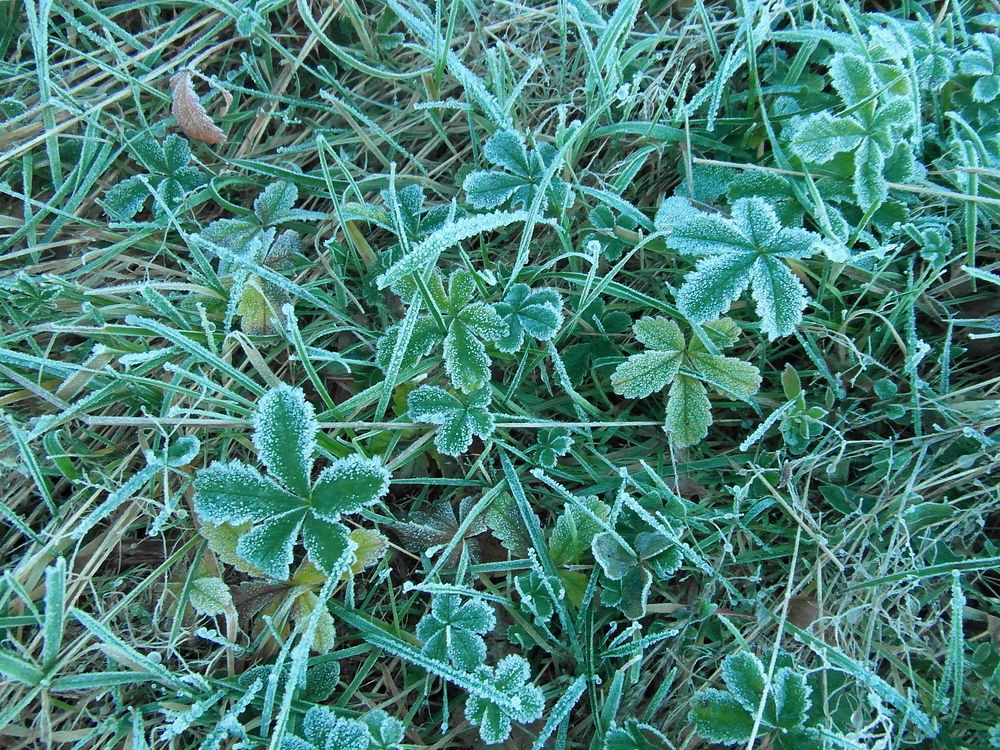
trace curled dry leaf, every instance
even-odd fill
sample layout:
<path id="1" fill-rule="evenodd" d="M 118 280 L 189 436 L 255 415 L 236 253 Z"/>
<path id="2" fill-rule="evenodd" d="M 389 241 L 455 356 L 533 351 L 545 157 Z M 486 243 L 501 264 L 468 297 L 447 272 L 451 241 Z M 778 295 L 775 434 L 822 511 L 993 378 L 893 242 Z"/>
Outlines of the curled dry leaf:
<path id="1" fill-rule="evenodd" d="M 184 68 L 170 79 L 172 94 L 172 114 L 181 130 L 190 138 L 210 144 L 219 144 L 225 142 L 226 138 L 222 130 L 214 123 L 197 96 L 191 80 L 192 70 Z"/>

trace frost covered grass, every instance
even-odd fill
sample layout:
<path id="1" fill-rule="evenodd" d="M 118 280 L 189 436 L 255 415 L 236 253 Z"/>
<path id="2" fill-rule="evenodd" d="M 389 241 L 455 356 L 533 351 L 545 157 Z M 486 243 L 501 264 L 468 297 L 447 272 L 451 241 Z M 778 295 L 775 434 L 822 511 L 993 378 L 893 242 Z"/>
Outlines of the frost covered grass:
<path id="1" fill-rule="evenodd" d="M 6 487 L 0 509 L 0 747 L 340 750 L 483 747 L 589 749 L 1000 747 L 999 443 L 1000 13 L 986 3 L 898 4 L 560 0 L 529 4 L 394 0 L 92 3 L 88 0 L 17 0 L 0 5 L 0 451 Z"/>

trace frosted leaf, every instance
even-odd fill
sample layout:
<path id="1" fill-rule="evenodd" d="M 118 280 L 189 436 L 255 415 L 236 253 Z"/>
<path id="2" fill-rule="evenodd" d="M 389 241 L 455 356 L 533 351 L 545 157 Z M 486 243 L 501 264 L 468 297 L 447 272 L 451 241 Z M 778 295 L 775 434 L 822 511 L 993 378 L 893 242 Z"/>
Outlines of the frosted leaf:
<path id="1" fill-rule="evenodd" d="M 662 389 L 675 378 L 681 365 L 684 351 L 684 338 L 677 323 L 662 316 L 641 318 L 633 327 L 637 339 L 652 350 L 629 357 L 627 361 L 618 366 L 612 376 L 611 382 L 615 392 L 629 398 L 644 398 Z"/>
<path id="2" fill-rule="evenodd" d="M 809 116 L 800 123 L 794 132 L 791 143 L 792 151 L 806 162 L 817 164 L 825 164 L 834 158 L 837 154 L 851 152 L 859 146 L 866 138 L 865 128 L 856 120 L 849 117 L 837 117 L 825 110 Z"/>
<path id="3" fill-rule="evenodd" d="M 480 214 L 464 217 L 448 223 L 432 233 L 412 247 L 411 251 L 378 277 L 377 283 L 380 290 L 394 285 L 408 275 L 434 265 L 442 252 L 469 238 L 527 220 L 527 213 L 523 211 L 499 211 L 488 214 Z"/>
<path id="4" fill-rule="evenodd" d="M 804 676 L 787 667 L 783 667 L 775 673 L 771 696 L 775 706 L 775 717 L 774 722 L 776 726 L 785 729 L 794 729 L 804 726 L 811 703 L 810 696 L 811 690 L 807 684 Z"/>
<path id="5" fill-rule="evenodd" d="M 193 581 L 189 591 L 189 600 L 192 607 L 200 614 L 211 616 L 223 614 L 229 611 L 234 611 L 234 604 L 231 592 L 229 588 L 222 579 L 215 577 L 202 577 Z"/>
<path id="6" fill-rule="evenodd" d="M 980 33 L 973 36 L 974 48 L 964 52 L 960 62 L 960 71 L 964 74 L 977 78 L 972 87 L 973 98 L 976 102 L 988 103 L 1000 96 L 1000 36 L 994 34 Z"/>
<path id="7" fill-rule="evenodd" d="M 326 519 L 310 515 L 305 521 L 302 528 L 303 543 L 312 562 L 318 569 L 330 577 L 338 577 L 348 569 L 355 559 L 356 543 L 348 535 L 347 529 L 341 523 L 332 523 Z"/>
<path id="8" fill-rule="evenodd" d="M 593 539 L 603 528 L 595 519 L 574 504 L 567 503 L 562 513 L 557 519 L 549 537 L 549 551 L 554 565 L 565 565 L 579 562 L 584 553 L 590 549 Z M 610 507 L 592 495 L 580 501 L 596 517 L 606 522 L 610 517 Z"/>
<path id="9" fill-rule="evenodd" d="M 398 750 L 399 745 L 403 742 L 405 735 L 405 728 L 402 722 L 380 709 L 374 709 L 360 718 L 367 727 L 371 736 L 371 743 L 368 750 Z"/>
<path id="10" fill-rule="evenodd" d="M 547 624 L 554 613 L 554 608 L 548 589 L 542 579 L 541 575 L 535 569 L 514 578 L 514 585 L 521 599 L 521 605 L 532 617 L 537 624 Z M 551 589 L 558 591 L 558 586 L 550 581 Z"/>
<path id="11" fill-rule="evenodd" d="M 700 339 L 694 336 L 687 344 L 677 324 L 662 316 L 641 318 L 634 326 L 636 337 L 648 346 L 657 347 L 630 357 L 616 368 L 611 380 L 616 392 L 629 397 L 646 397 L 672 383 L 667 402 L 665 430 L 678 447 L 693 445 L 706 436 L 708 427 L 712 422 L 708 398 L 700 379 L 721 393 L 745 401 L 759 389 L 761 378 L 756 367 L 740 359 L 709 353 Z M 732 320 L 726 318 L 707 322 L 703 329 L 704 335 L 721 350 L 731 346 L 738 340 L 739 328 Z M 697 377 L 679 374 L 682 367 L 693 370 Z M 759 261 L 778 263 L 769 256 Z M 709 258 L 705 263 L 714 262 L 718 258 Z M 782 264 L 777 267 L 790 274 Z"/>
<path id="12" fill-rule="evenodd" d="M 472 600 L 462 603 L 460 597 L 453 595 L 436 595 L 432 601 L 431 612 L 418 623 L 416 635 L 423 643 L 422 652 L 436 661 L 450 663 L 464 671 L 473 672 L 483 665 L 487 655 L 486 648 L 482 635 L 496 627 L 496 620 L 492 610 L 484 601 Z"/>
<path id="13" fill-rule="evenodd" d="M 759 371 L 751 364 L 737 358 L 712 355 L 702 352 L 691 352 L 689 355 L 691 362 L 703 380 L 724 395 L 733 395 L 745 399 L 756 393 L 761 385 L 761 377 Z"/>
<path id="14" fill-rule="evenodd" d="M 199 470 L 195 483 L 196 492 L 194 502 L 195 510 L 200 518 L 213 524 L 228 523 L 238 524 L 289 511 L 301 506 L 301 499 L 281 488 L 277 484 L 261 475 L 257 470 L 238 461 L 223 463 L 215 461 L 207 469 Z"/>
<path id="15" fill-rule="evenodd" d="M 658 209 L 654 219 L 654 225 L 657 231 L 668 235 L 677 226 L 697 217 L 700 213 L 687 198 L 679 196 L 673 196 L 664 200 Z"/>
<path id="16" fill-rule="evenodd" d="M 479 726 L 481 739 L 488 745 L 499 744 L 509 737 L 513 721 L 529 723 L 541 717 L 544 710 L 544 696 L 539 688 L 530 683 L 530 666 L 522 656 L 508 655 L 494 668 L 483 667 L 476 673 L 487 683 L 491 683 L 499 694 L 517 707 L 516 711 L 510 711 L 498 702 L 491 702 L 486 696 L 470 695 L 466 704 L 465 716 L 472 726 Z"/>
<path id="17" fill-rule="evenodd" d="M 270 475 L 282 482 L 287 488 L 302 497 L 307 497 L 309 493 L 316 437 L 318 426 L 312 405 L 307 402 L 301 389 L 282 385 L 270 390 L 260 401 L 253 418 L 254 433 L 253 438 L 259 457 Z"/>
<path id="18" fill-rule="evenodd" d="M 548 144 L 541 144 L 538 148 L 528 151 L 522 134 L 511 130 L 500 130 L 493 134 L 483 146 L 483 156 L 498 169 L 473 171 L 464 180 L 463 185 L 468 203 L 476 208 L 483 209 L 495 208 L 509 201 L 512 206 L 529 207 L 534 202 L 545 171 L 555 156 L 555 150 Z M 551 204 L 559 211 L 569 207 L 572 197 L 568 184 L 554 176 L 549 183 L 541 203 L 542 212 Z"/>
<path id="19" fill-rule="evenodd" d="M 718 216 L 703 215 L 679 227 L 667 240 L 668 245 L 683 252 L 705 256 L 698 263 L 694 272 L 687 276 L 677 295 L 678 308 L 693 322 L 707 322 L 719 316 L 750 286 L 757 304 L 757 310 L 762 319 L 762 328 L 771 339 L 790 334 L 800 321 L 806 300 L 804 288 L 779 259 L 797 259 L 812 256 L 821 239 L 816 235 L 798 228 L 783 228 L 772 206 L 760 198 L 748 198 L 735 201 L 731 220 Z"/>
<path id="20" fill-rule="evenodd" d="M 254 200 L 254 211 L 261 225 L 265 227 L 276 225 L 288 218 L 298 198 L 298 190 L 293 182 L 280 181 L 269 184 L 261 194 Z"/>
<path id="21" fill-rule="evenodd" d="M 342 513 L 352 513 L 379 500 L 388 493 L 390 474 L 381 461 L 354 454 L 336 460 L 319 475 L 312 493 L 312 504 L 316 514 L 330 521 L 336 521 Z"/>
<path id="22" fill-rule="evenodd" d="M 546 428 L 539 431 L 536 445 L 538 461 L 545 468 L 551 469 L 555 467 L 559 458 L 568 454 L 572 447 L 573 440 L 568 429 L 564 428 Z"/>
<path id="23" fill-rule="evenodd" d="M 727 688 L 746 711 L 752 714 L 757 711 L 765 684 L 765 671 L 760 659 L 747 651 L 727 656 L 723 661 L 722 668 L 722 676 Z"/>
<path id="24" fill-rule="evenodd" d="M 645 616 L 647 611 L 648 598 L 652 584 L 652 574 L 645 566 L 633 565 L 620 580 L 613 579 L 607 580 L 602 585 L 601 601 L 604 605 L 617 608 L 630 620 L 638 620 Z"/>
<path id="25" fill-rule="evenodd" d="M 592 543 L 592 549 L 595 559 L 606 576 L 613 580 L 620 580 L 633 568 L 637 565 L 637 559 L 635 554 L 626 548 L 609 532 L 602 532 L 594 537 Z"/>
<path id="26" fill-rule="evenodd" d="M 324 604 L 318 616 L 317 625 L 310 648 L 314 652 L 321 655 L 329 654 L 335 647 L 336 641 L 335 623 L 332 616 Z M 305 622 L 310 618 L 315 610 L 320 604 L 318 596 L 311 591 L 305 591 L 296 598 L 293 611 L 293 615 L 296 622 Z"/>
<path id="27" fill-rule="evenodd" d="M 483 156 L 495 166 L 502 167 L 514 173 L 527 174 L 529 168 L 528 154 L 523 136 L 515 130 L 500 130 L 493 134 L 485 143 L 483 149 Z"/>
<path id="28" fill-rule="evenodd" d="M 302 509 L 275 516 L 254 525 L 252 529 L 240 538 L 236 550 L 238 555 L 270 577 L 279 580 L 287 580 L 293 558 L 294 545 L 307 510 Z"/>
<path id="29" fill-rule="evenodd" d="M 424 554 L 432 548 L 445 546 L 453 541 L 475 501 L 470 497 L 460 500 L 457 516 L 450 500 L 446 497 L 442 497 L 425 507 L 411 512 L 404 521 L 396 523 L 393 527 L 400 537 L 406 550 L 419 554 Z M 479 561 L 479 543 L 474 537 L 486 531 L 486 524 L 481 516 L 472 522 L 464 533 L 463 544 L 456 546 L 451 558 L 444 563 L 449 566 L 457 565 L 464 547 L 468 552 L 470 560 Z"/>
<path id="30" fill-rule="evenodd" d="M 495 304 L 494 308 L 508 328 L 508 332 L 497 340 L 497 348 L 506 353 L 514 353 L 522 348 L 527 334 L 541 341 L 547 341 L 553 338 L 561 325 L 563 301 L 560 295 L 555 289 L 547 288 L 533 290 L 525 284 L 519 283 L 511 286 L 502 302 Z"/>
<path id="31" fill-rule="evenodd" d="M 444 341 L 443 351 L 445 370 L 454 386 L 467 393 L 479 389 L 490 380 L 491 359 L 487 354 L 485 346 L 479 337 L 484 330 L 489 331 L 488 327 L 466 322 L 475 319 L 475 313 L 454 321 Z M 503 335 L 499 332 L 507 329 L 495 329 L 490 335 Z M 500 323 L 498 316 L 495 322 Z"/>
<path id="32" fill-rule="evenodd" d="M 486 523 L 494 537 L 515 557 L 525 557 L 528 550 L 532 548 L 532 541 L 514 499 L 507 493 L 502 493 L 492 503 L 486 517 Z"/>
<path id="33" fill-rule="evenodd" d="M 339 717 L 325 707 L 313 706 L 306 713 L 303 723 L 304 739 L 296 738 L 312 750 L 368 750 L 372 737 L 365 723 L 359 720 Z"/>
<path id="34" fill-rule="evenodd" d="M 428 356 L 441 341 L 443 336 L 432 318 L 426 316 L 418 318 L 415 324 L 400 364 L 400 370 L 405 371 L 417 365 L 424 357 Z M 375 361 L 376 365 L 384 372 L 388 369 L 394 350 L 398 344 L 398 338 L 401 324 L 394 324 L 387 329 L 377 343 Z"/>
<path id="35" fill-rule="evenodd" d="M 786 265 L 771 257 L 765 257 L 757 260 L 751 269 L 750 280 L 757 313 L 761 320 L 761 330 L 768 335 L 770 341 L 792 333 L 800 321 L 807 302 L 807 294 L 804 286 Z"/>
<path id="36" fill-rule="evenodd" d="M 848 108 L 852 108 L 877 95 L 878 91 L 875 72 L 870 63 L 864 58 L 856 54 L 837 53 L 831 61 L 829 71 L 832 85 Z"/>
<path id="37" fill-rule="evenodd" d="M 697 693 L 692 699 L 689 720 L 693 722 L 699 735 L 709 742 L 722 744 L 727 746 L 744 745 L 750 740 L 754 725 L 754 716 L 746 712 L 742 705 L 729 693 L 712 688 L 708 688 Z"/>
<path id="38" fill-rule="evenodd" d="M 667 403 L 664 430 L 678 447 L 686 447 L 696 444 L 706 437 L 712 421 L 710 410 L 711 406 L 704 387 L 698 380 L 681 374 L 674 382 L 670 389 Z"/>
<path id="39" fill-rule="evenodd" d="M 143 208 L 152 194 L 156 196 L 152 207 L 155 215 L 162 215 L 168 209 L 175 209 L 187 194 L 205 184 L 207 177 L 196 168 L 187 165 L 191 154 L 186 139 L 173 133 L 161 143 L 147 132 L 132 141 L 132 157 L 146 169 L 146 173 L 129 177 L 113 186 L 104 196 L 104 208 L 114 220 L 130 220 Z"/>
<path id="40" fill-rule="evenodd" d="M 408 416 L 414 421 L 440 425 L 435 435 L 435 446 L 443 455 L 458 456 L 465 452 L 471 444 L 474 434 L 485 441 L 494 431 L 494 419 L 488 410 L 491 400 L 491 394 L 488 388 L 481 389 L 460 397 L 435 386 L 422 386 L 408 394 Z"/>

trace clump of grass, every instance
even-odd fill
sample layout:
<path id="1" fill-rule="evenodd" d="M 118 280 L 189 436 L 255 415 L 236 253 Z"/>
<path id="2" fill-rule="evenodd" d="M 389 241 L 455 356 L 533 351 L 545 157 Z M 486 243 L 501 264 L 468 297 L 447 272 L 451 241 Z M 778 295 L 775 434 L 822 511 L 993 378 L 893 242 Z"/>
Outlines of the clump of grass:
<path id="1" fill-rule="evenodd" d="M 256 748 L 534 747 L 610 749 L 699 747 L 1000 747 L 997 391 L 1000 38 L 988 9 L 914 2 L 878 12 L 839 2 L 781 8 L 758 3 L 568 2 L 534 5 L 417 2 L 93 3 L 28 0 L 0 7 L 0 309 L 0 454 L 5 472 L 0 593 L 0 733 L 5 747 Z"/>

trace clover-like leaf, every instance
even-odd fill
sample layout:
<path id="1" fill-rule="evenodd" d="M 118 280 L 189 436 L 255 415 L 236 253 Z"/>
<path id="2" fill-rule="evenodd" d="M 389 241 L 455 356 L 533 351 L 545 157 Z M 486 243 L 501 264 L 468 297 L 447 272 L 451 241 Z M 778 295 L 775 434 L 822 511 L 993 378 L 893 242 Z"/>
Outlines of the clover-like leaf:
<path id="1" fill-rule="evenodd" d="M 741 359 L 710 353 L 697 337 L 686 343 L 677 323 L 662 316 L 641 318 L 633 327 L 637 339 L 648 347 L 647 351 L 632 356 L 618 366 L 611 379 L 615 392 L 630 397 L 645 397 L 670 385 L 665 415 L 664 429 L 679 448 L 694 445 L 705 437 L 712 422 L 710 401 L 704 384 L 725 395 L 746 401 L 759 389 L 761 381 L 757 368 Z M 735 344 L 739 334 L 739 328 L 728 317 L 705 323 L 704 334 L 719 348 L 724 349 Z"/>
<path id="2" fill-rule="evenodd" d="M 853 183 L 855 194 L 864 210 L 884 201 L 887 196 L 885 169 L 886 162 L 893 153 L 901 136 L 915 127 L 916 119 L 909 99 L 884 90 L 873 64 L 859 55 L 851 53 L 837 53 L 830 63 L 831 81 L 849 114 L 836 116 L 826 110 L 809 115 L 799 122 L 792 133 L 791 151 L 806 163 L 825 164 L 841 153 L 853 154 L 854 174 Z"/>
<path id="3" fill-rule="evenodd" d="M 802 229 L 783 227 L 771 205 L 761 198 L 738 199 L 733 205 L 732 216 L 729 220 L 717 214 L 700 213 L 679 223 L 666 239 L 667 245 L 685 254 L 700 256 L 696 269 L 686 277 L 677 295 L 678 309 L 693 322 L 702 323 L 718 318 L 747 288 L 751 287 L 762 329 L 771 340 L 792 333 L 801 319 L 807 300 L 805 288 L 783 261 L 812 256 L 821 240 L 817 235 Z"/>
<path id="4" fill-rule="evenodd" d="M 405 728 L 402 722 L 380 709 L 375 709 L 362 716 L 361 720 L 368 728 L 371 738 L 370 750 L 397 750 L 404 739 Z"/>
<path id="5" fill-rule="evenodd" d="M 514 578 L 514 585 L 521 599 L 521 605 L 532 617 L 537 624 L 547 624 L 554 613 L 554 606 L 549 592 L 542 579 L 542 575 L 535 569 Z M 558 592 L 557 586 L 553 585 L 552 589 Z"/>
<path id="6" fill-rule="evenodd" d="M 529 723 L 542 716 L 544 709 L 544 697 L 541 690 L 530 682 L 530 666 L 526 659 L 518 655 L 508 655 L 493 668 L 483 667 L 476 673 L 486 682 L 492 684 L 497 693 L 498 700 L 490 700 L 488 696 L 470 695 L 466 704 L 465 717 L 474 726 L 478 726 L 481 738 L 486 745 L 503 743 L 510 735 L 512 722 Z"/>
<path id="7" fill-rule="evenodd" d="M 543 468 L 551 469 L 555 467 L 559 458 L 566 455 L 572 449 L 573 439 L 568 429 L 559 427 L 543 428 L 538 434 L 536 447 L 538 460 Z"/>
<path id="8" fill-rule="evenodd" d="M 434 443 L 440 453 L 456 457 L 465 452 L 471 444 L 474 435 L 486 440 L 493 434 L 495 422 L 489 410 L 492 395 L 487 388 L 459 396 L 436 386 L 421 386 L 409 394 L 407 402 L 409 418 L 415 421 L 440 425 L 435 435 Z"/>
<path id="9" fill-rule="evenodd" d="M 406 550 L 419 554 L 426 554 L 434 548 L 449 544 L 458 533 L 476 500 L 471 497 L 465 497 L 460 501 L 457 513 L 448 497 L 442 497 L 425 507 L 411 512 L 405 520 L 392 525 L 401 538 Z M 456 547 L 450 559 L 446 562 L 449 566 L 457 565 L 464 549 L 468 553 L 470 561 L 477 562 L 479 558 L 479 543 L 476 537 L 488 529 L 485 521 L 481 516 L 472 521 L 464 533 L 462 543 Z"/>
<path id="10" fill-rule="evenodd" d="M 337 459 L 312 482 L 311 477 L 317 425 L 312 407 L 306 402 L 301 390 L 280 386 L 264 395 L 254 416 L 254 443 L 269 475 L 265 476 L 243 462 L 215 463 L 199 472 L 196 480 L 195 509 L 201 519 L 212 524 L 251 524 L 237 542 L 235 553 L 240 558 L 272 578 L 287 580 L 299 533 L 311 561 L 327 576 L 340 575 L 354 560 L 355 543 L 349 538 L 347 529 L 338 521 L 342 513 L 351 513 L 378 500 L 388 492 L 389 474 L 380 461 L 355 455 Z"/>
<path id="11" fill-rule="evenodd" d="M 367 725 L 361 720 L 339 717 L 325 707 L 314 705 L 307 711 L 303 721 L 303 730 L 304 738 L 291 735 L 284 739 L 280 750 L 367 750 L 372 742 L 372 737 Z"/>
<path id="12" fill-rule="evenodd" d="M 972 87 L 973 98 L 976 102 L 985 103 L 991 102 L 1000 96 L 1000 37 L 996 34 L 980 33 L 973 36 L 974 48 L 965 52 L 960 61 L 960 70 L 963 74 L 971 76 L 976 79 Z"/>
<path id="13" fill-rule="evenodd" d="M 422 651 L 431 658 L 444 663 L 450 663 L 466 672 L 473 672 L 482 666 L 486 658 L 486 646 L 482 636 L 496 627 L 496 619 L 491 607 L 483 601 L 473 599 L 463 603 L 457 595 L 436 595 L 432 601 L 431 611 L 418 623 L 416 635 L 423 643 Z"/>
<path id="14" fill-rule="evenodd" d="M 527 284 L 519 283 L 510 287 L 502 302 L 495 304 L 494 308 L 508 328 L 508 334 L 496 340 L 497 349 L 506 353 L 515 353 L 521 349 L 527 335 L 541 341 L 547 341 L 553 338 L 561 325 L 563 301 L 558 291 L 550 288 L 532 289 Z"/>
<path id="15" fill-rule="evenodd" d="M 480 209 L 495 208 L 508 202 L 513 206 L 529 207 L 534 200 L 544 172 L 551 164 L 557 152 L 550 144 L 543 143 L 531 151 L 526 147 L 524 136 L 514 130 L 499 130 L 485 142 L 482 155 L 498 169 L 473 171 L 464 179 L 463 186 L 469 204 Z M 550 182 L 542 201 L 542 211 L 551 204 L 559 211 L 569 207 L 574 199 L 568 184 L 555 177 Z"/>
<path id="16" fill-rule="evenodd" d="M 162 141 L 147 133 L 135 139 L 130 149 L 133 158 L 147 170 L 144 174 L 131 176 L 115 184 L 104 196 L 104 207 L 111 217 L 120 220 L 129 220 L 142 210 L 150 196 L 154 196 L 153 213 L 158 216 L 177 207 L 186 194 L 204 185 L 206 181 L 205 175 L 196 168 L 188 165 L 191 155 L 189 144 L 183 137 L 173 134 Z"/>

